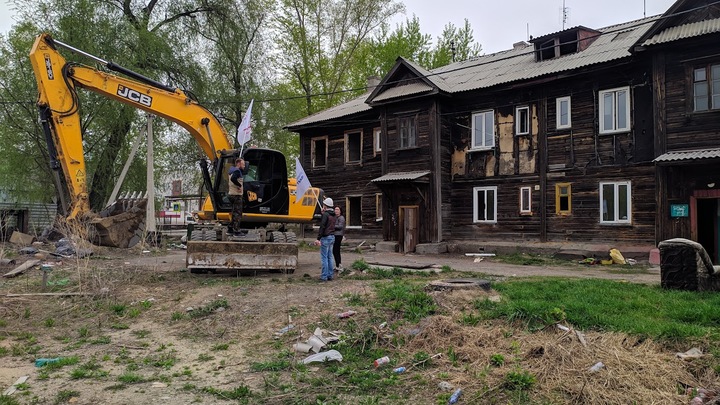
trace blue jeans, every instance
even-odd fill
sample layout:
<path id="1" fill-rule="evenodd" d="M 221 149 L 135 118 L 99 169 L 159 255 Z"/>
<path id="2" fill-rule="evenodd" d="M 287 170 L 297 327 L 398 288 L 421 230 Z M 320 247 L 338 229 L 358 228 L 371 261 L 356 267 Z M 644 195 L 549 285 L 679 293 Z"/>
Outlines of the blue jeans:
<path id="1" fill-rule="evenodd" d="M 329 235 L 321 238 L 320 242 L 321 242 L 320 252 L 321 258 L 322 271 L 320 279 L 325 280 L 331 280 L 333 276 L 334 268 L 332 250 L 334 243 L 335 238 L 334 235 Z"/>

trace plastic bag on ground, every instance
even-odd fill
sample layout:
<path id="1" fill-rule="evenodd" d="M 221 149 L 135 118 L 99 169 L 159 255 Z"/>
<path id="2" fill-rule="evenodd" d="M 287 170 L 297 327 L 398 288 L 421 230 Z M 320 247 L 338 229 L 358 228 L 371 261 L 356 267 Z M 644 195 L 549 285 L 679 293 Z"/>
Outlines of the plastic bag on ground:
<path id="1" fill-rule="evenodd" d="M 615 264 L 619 264 L 623 265 L 626 264 L 625 258 L 623 256 L 620 252 L 620 251 L 614 248 L 610 250 L 610 256 Z"/>
<path id="2" fill-rule="evenodd" d="M 337 361 L 342 361 L 343 357 L 337 350 L 331 350 L 319 353 L 311 355 L 301 361 L 305 364 L 308 364 L 314 362 Z"/>

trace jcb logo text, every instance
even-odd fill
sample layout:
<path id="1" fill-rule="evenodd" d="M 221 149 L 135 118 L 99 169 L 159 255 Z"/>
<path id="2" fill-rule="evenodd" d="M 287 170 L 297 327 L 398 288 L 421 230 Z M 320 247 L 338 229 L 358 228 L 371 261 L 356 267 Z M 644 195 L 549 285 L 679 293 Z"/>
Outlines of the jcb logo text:
<path id="1" fill-rule="evenodd" d="M 137 91 L 126 87 L 122 85 L 118 85 L 117 95 L 124 98 L 128 99 L 134 102 L 138 103 L 147 107 L 151 107 L 152 101 L 152 97 L 141 93 Z"/>

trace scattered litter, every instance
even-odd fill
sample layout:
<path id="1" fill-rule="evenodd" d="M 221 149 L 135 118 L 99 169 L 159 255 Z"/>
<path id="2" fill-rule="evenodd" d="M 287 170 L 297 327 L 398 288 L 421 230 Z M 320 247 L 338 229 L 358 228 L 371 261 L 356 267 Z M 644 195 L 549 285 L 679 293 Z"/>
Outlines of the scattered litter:
<path id="1" fill-rule="evenodd" d="M 30 260 L 29 260 L 17 267 L 11 271 L 3 275 L 3 277 L 7 278 L 11 278 L 19 275 L 23 273 L 24 271 L 29 269 L 36 265 L 40 262 L 40 260 L 34 259 Z"/>
<path id="2" fill-rule="evenodd" d="M 637 263 L 636 259 L 628 258 L 626 259 L 625 260 L 628 265 L 636 265 Z"/>
<path id="3" fill-rule="evenodd" d="M 35 360 L 35 365 L 36 367 L 40 367 L 45 366 L 45 365 L 59 362 L 62 359 L 59 357 L 55 358 L 39 358 Z"/>
<path id="4" fill-rule="evenodd" d="M 438 388 L 444 391 L 448 391 L 453 389 L 454 388 L 453 385 L 445 381 L 443 381 L 438 384 Z"/>
<path id="5" fill-rule="evenodd" d="M 152 383 L 152 388 L 166 388 L 167 386 L 167 384 L 160 382 L 157 381 Z"/>
<path id="6" fill-rule="evenodd" d="M 223 312 L 227 309 L 224 307 L 219 307 L 215 309 L 215 312 Z"/>
<path id="7" fill-rule="evenodd" d="M 374 363 L 373 363 L 376 368 L 382 365 L 388 364 L 390 361 L 389 357 L 388 356 L 384 356 L 375 360 Z"/>
<path id="8" fill-rule="evenodd" d="M 598 362 L 595 364 L 588 370 L 590 373 L 594 373 L 599 371 L 605 367 L 604 363 L 600 362 Z"/>
<path id="9" fill-rule="evenodd" d="M 397 374 L 399 374 L 405 372 L 407 370 L 406 367 L 400 367 L 393 369 L 393 372 Z"/>
<path id="10" fill-rule="evenodd" d="M 382 329 L 386 327 L 387 326 L 387 322 L 382 322 L 379 326 L 380 329 Z"/>
<path id="11" fill-rule="evenodd" d="M 192 307 L 187 307 L 186 310 L 186 312 L 191 312 L 195 309 Z"/>
<path id="12" fill-rule="evenodd" d="M 0 259 L 0 265 L 6 266 L 9 265 L 15 265 L 16 263 L 17 262 L 13 259 L 6 259 L 2 258 L 4 259 Z"/>
<path id="13" fill-rule="evenodd" d="M 307 353 L 312 349 L 312 346 L 306 343 L 300 343 L 293 344 L 293 348 L 296 352 Z"/>
<path id="14" fill-rule="evenodd" d="M 336 350 L 328 350 L 330 351 L 315 354 L 311 355 L 301 361 L 305 364 L 308 364 L 314 362 L 337 361 L 341 362 L 343 358 L 341 354 Z"/>
<path id="15" fill-rule="evenodd" d="M 29 376 L 23 376 L 19 378 L 18 379 L 14 384 L 6 390 L 3 392 L 3 396 L 9 396 L 13 394 L 17 389 L 17 386 L 24 383 L 28 380 Z"/>
<path id="16" fill-rule="evenodd" d="M 609 253 L 614 263 L 623 265 L 626 264 L 626 260 L 620 252 L 620 251 L 614 248 L 612 250 L 611 248 Z"/>
<path id="17" fill-rule="evenodd" d="M 150 251 L 148 250 L 143 250 L 142 253 L 150 253 Z"/>
<path id="18" fill-rule="evenodd" d="M 19 250 L 20 255 L 21 254 L 30 255 L 37 253 L 39 251 L 37 248 L 33 247 L 26 247 Z"/>
<path id="19" fill-rule="evenodd" d="M 10 238 L 10 242 L 14 244 L 26 246 L 32 244 L 36 240 L 34 236 L 17 231 L 13 231 Z"/>
<path id="20" fill-rule="evenodd" d="M 449 400 L 448 403 L 449 404 L 453 404 L 457 403 L 462 393 L 462 389 L 460 388 L 458 388 L 452 395 Z"/>
<path id="21" fill-rule="evenodd" d="M 695 347 L 683 353 L 676 353 L 676 356 L 681 359 L 686 360 L 690 360 L 704 357 L 704 355 L 701 350 L 701 349 Z"/>
<path id="22" fill-rule="evenodd" d="M 473 262 L 476 263 L 482 262 L 485 259 L 482 257 L 478 257 L 476 258 L 475 258 Z"/>
<path id="23" fill-rule="evenodd" d="M 337 314 L 337 317 L 341 319 L 348 318 L 356 314 L 357 312 L 352 310 L 348 310 L 350 311 L 347 311 L 340 313 Z"/>
<path id="24" fill-rule="evenodd" d="M 322 349 L 326 347 L 327 343 L 327 341 L 321 336 L 313 335 L 307 340 L 307 344 L 309 344 L 315 353 L 319 353 Z"/>

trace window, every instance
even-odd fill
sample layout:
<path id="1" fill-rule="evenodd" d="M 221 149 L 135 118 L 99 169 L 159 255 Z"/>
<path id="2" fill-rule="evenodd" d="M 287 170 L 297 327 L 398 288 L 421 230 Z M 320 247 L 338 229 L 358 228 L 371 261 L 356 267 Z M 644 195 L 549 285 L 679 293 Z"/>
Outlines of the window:
<path id="1" fill-rule="evenodd" d="M 473 222 L 478 223 L 497 223 L 497 187 L 475 187 L 473 190 L 474 209 L 473 210 Z"/>
<path id="2" fill-rule="evenodd" d="M 531 194 L 532 195 L 531 191 L 531 187 L 520 187 L 520 214 L 532 214 Z"/>
<path id="3" fill-rule="evenodd" d="M 525 106 L 516 108 L 515 123 L 515 131 L 516 135 L 526 135 L 530 133 L 530 126 L 529 107 Z"/>
<path id="4" fill-rule="evenodd" d="M 416 121 L 416 117 L 400 117 L 399 120 L 400 146 L 400 148 L 409 148 L 417 146 Z"/>
<path id="5" fill-rule="evenodd" d="M 346 208 L 345 212 L 346 224 L 347 227 L 351 227 L 360 228 L 362 224 L 361 207 L 361 196 L 352 196 L 346 198 Z"/>
<path id="6" fill-rule="evenodd" d="M 620 88 L 602 91 L 599 92 L 600 133 L 614 133 L 618 132 L 629 131 L 630 127 L 630 110 L 629 87 Z"/>
<path id="7" fill-rule="evenodd" d="M 472 135 L 472 144 L 471 149 L 477 149 L 490 148 L 494 147 L 495 136 L 494 135 L 494 112 L 491 110 L 487 111 L 472 114 L 472 123 L 471 127 Z"/>
<path id="8" fill-rule="evenodd" d="M 631 185 L 629 181 L 627 182 L 600 182 L 600 211 L 601 218 L 600 223 L 631 223 Z"/>
<path id="9" fill-rule="evenodd" d="M 345 163 L 360 163 L 362 158 L 362 131 L 346 132 L 345 135 Z"/>
<path id="10" fill-rule="evenodd" d="M 694 69 L 693 76 L 694 111 L 706 111 L 710 109 L 720 109 L 720 64 L 703 67 Z"/>
<path id="11" fill-rule="evenodd" d="M 555 188 L 556 192 L 556 215 L 571 215 L 571 183 L 558 183 Z"/>
<path id="12" fill-rule="evenodd" d="M 375 196 L 376 209 L 376 213 L 375 217 L 376 221 L 382 221 L 383 219 L 382 198 L 382 194 L 380 193 L 376 193 Z"/>
<path id="13" fill-rule="evenodd" d="M 315 138 L 311 140 L 311 150 L 312 166 L 313 168 L 324 167 L 326 166 L 327 156 L 327 137 L 320 138 Z"/>
<path id="14" fill-rule="evenodd" d="M 567 96 L 567 97 L 556 98 L 556 129 L 562 129 L 571 128 L 571 97 Z"/>
<path id="15" fill-rule="evenodd" d="M 381 128 L 374 128 L 373 133 L 373 145 L 374 155 L 376 155 L 380 153 L 382 149 L 381 148 Z"/>

